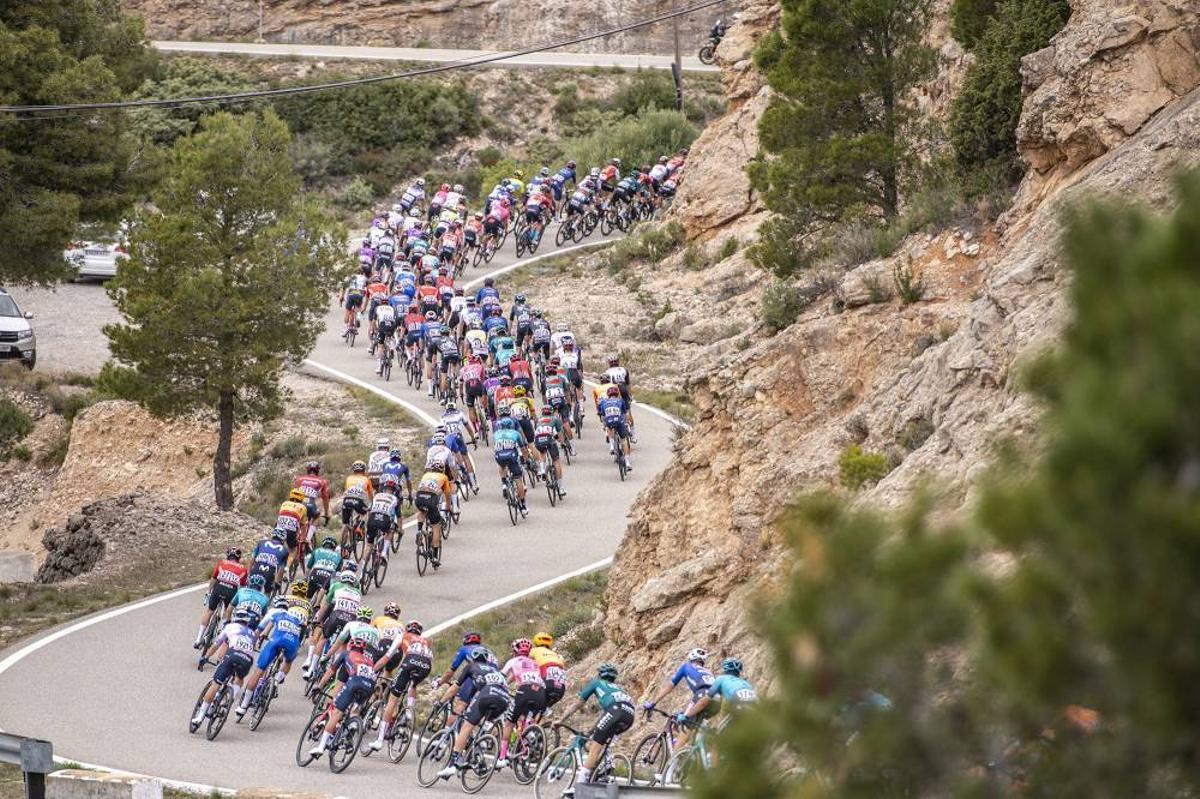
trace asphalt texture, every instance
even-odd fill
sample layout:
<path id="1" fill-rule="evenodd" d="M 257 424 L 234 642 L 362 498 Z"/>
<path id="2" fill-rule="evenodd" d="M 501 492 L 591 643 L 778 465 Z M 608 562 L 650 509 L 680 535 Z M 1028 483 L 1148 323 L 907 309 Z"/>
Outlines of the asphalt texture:
<path id="1" fill-rule="evenodd" d="M 301 769 L 293 757 L 309 713 L 298 666 L 257 732 L 229 722 L 214 743 L 188 733 L 187 722 L 196 697 L 213 670 L 197 673 L 192 645 L 200 615 L 202 591 L 196 590 L 120 615 L 64 636 L 23 658 L 0 676 L 0 729 L 52 740 L 56 753 L 74 760 L 172 779 L 235 789 L 259 786 L 362 798 L 429 795 L 415 783 L 416 757 L 412 750 L 398 766 L 378 756 L 357 759 L 343 775 L 332 774 L 323 760 Z M 613 555 L 625 529 L 627 512 L 641 488 L 669 462 L 672 424 L 644 409 L 635 411 L 640 442 L 634 453 L 635 470 L 622 483 L 593 414 L 585 424 L 579 457 L 566 473 L 569 496 L 552 509 L 543 487 L 529 492 L 529 516 L 514 527 L 510 524 L 491 451 L 481 448 L 473 454 L 481 476 L 481 493 L 463 506 L 462 522 L 444 546 L 442 569 L 417 577 L 410 530 L 393 559 L 384 588 L 371 592 L 365 601 L 377 609 L 389 601 L 401 603 L 404 618 L 420 618 L 428 627 L 484 604 Z M 439 416 L 441 409 L 434 400 L 406 385 L 399 370 L 388 384 L 377 378 L 361 338 L 353 349 L 342 342 L 340 311 L 331 303 L 326 329 L 310 359 L 368 382 Z M 507 773 L 495 775 L 483 795 L 502 797 L 531 796 L 533 786 L 520 786 Z M 510 242 L 487 269 L 489 273 L 515 262 Z M 431 788 L 432 794 L 449 795 L 461 792 L 457 779 Z M 496 281 L 506 302 L 516 290 L 499 276 Z M 456 648 L 458 641 L 434 640 L 438 648 Z M 485 270 L 474 270 L 465 279 L 483 278 Z M 503 652 L 505 642 L 487 642 Z"/>

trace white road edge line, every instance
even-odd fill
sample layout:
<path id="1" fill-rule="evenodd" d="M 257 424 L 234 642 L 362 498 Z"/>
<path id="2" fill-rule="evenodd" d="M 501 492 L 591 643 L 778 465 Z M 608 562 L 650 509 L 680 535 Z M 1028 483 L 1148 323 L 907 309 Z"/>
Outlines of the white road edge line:
<path id="1" fill-rule="evenodd" d="M 342 381 L 371 392 L 385 399 L 401 406 L 427 424 L 435 427 L 439 422 L 434 417 L 418 406 L 406 400 L 402 399 L 379 387 L 348 374 L 327 366 L 311 359 L 306 358 L 303 363 L 329 374 Z"/>

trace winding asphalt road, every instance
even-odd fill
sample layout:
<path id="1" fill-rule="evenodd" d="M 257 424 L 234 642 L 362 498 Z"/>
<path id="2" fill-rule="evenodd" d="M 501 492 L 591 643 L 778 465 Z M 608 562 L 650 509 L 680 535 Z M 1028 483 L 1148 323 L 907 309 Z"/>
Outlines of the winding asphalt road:
<path id="1" fill-rule="evenodd" d="M 357 759 L 345 774 L 333 775 L 322 760 L 303 770 L 295 765 L 294 752 L 309 709 L 295 674 L 257 733 L 230 723 L 214 743 L 187 732 L 186 724 L 195 696 L 211 672 L 196 673 L 191 645 L 201 608 L 202 586 L 146 603 L 136 603 L 128 612 L 103 614 L 98 622 L 61 636 L 31 653 L 15 646 L 0 663 L 0 728 L 53 741 L 56 752 L 71 759 L 176 780 L 236 789 L 257 786 L 366 798 L 429 795 L 416 785 L 413 753 L 399 766 L 379 757 Z M 612 556 L 624 531 L 626 513 L 639 490 L 669 461 L 672 423 L 643 409 L 637 415 L 641 443 L 635 453 L 636 470 L 622 483 L 592 416 L 585 428 L 580 458 L 568 471 L 569 497 L 551 509 L 543 490 L 531 493 L 529 518 L 511 527 L 488 450 L 475 453 L 483 476 L 481 493 L 464 506 L 463 521 L 445 547 L 443 568 L 420 579 L 415 572 L 409 534 L 395 557 L 384 588 L 369 595 L 367 602 L 378 608 L 390 600 L 402 604 L 404 618 L 418 617 L 429 626 Z M 312 355 L 311 362 L 374 386 L 437 416 L 438 404 L 397 380 L 379 381 L 361 343 L 351 350 L 341 341 L 339 311 L 331 306 L 325 331 Z M 531 788 L 517 785 L 507 774 L 494 777 L 484 794 L 497 797 L 531 796 Z M 514 262 L 511 245 L 492 262 L 491 274 Z M 433 794 L 459 794 L 457 781 L 432 788 Z M 500 276 L 496 280 L 506 300 L 515 292 Z M 447 639 L 436 644 L 447 649 L 458 643 Z"/>

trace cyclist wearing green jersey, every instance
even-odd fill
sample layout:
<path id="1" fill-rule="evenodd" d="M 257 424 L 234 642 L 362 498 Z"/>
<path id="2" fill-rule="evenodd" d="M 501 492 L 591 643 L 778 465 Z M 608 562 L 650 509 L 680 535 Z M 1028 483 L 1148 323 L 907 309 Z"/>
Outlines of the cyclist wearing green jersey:
<path id="1" fill-rule="evenodd" d="M 635 714 L 633 699 L 627 692 L 615 683 L 618 673 L 617 667 L 610 663 L 603 663 L 598 667 L 597 676 L 585 685 L 577 698 L 565 712 L 564 720 L 585 706 L 588 700 L 595 696 L 603 712 L 589 735 L 586 758 L 578 776 L 577 783 L 588 782 L 607 745 L 617 736 L 630 729 L 634 722 Z M 563 792 L 563 797 L 574 797 L 574 791 L 572 787 Z"/>
<path id="2" fill-rule="evenodd" d="M 305 565 L 305 571 L 309 576 L 309 584 L 308 597 L 310 601 L 315 596 L 327 590 L 332 578 L 341 568 L 343 559 L 338 549 L 337 540 L 332 536 L 326 536 L 322 540 L 319 548 L 312 551 L 307 557 Z"/>
<path id="3" fill-rule="evenodd" d="M 354 619 L 363 598 L 357 582 L 358 575 L 345 567 L 325 594 L 313 625 L 313 631 L 304 668 L 306 675 L 315 663 L 317 654 L 326 640 L 332 641 L 346 624 Z"/>

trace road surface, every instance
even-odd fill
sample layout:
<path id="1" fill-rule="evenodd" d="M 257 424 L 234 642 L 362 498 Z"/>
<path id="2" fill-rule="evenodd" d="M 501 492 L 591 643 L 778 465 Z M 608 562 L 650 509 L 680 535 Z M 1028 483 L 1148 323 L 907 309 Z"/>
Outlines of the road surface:
<path id="1" fill-rule="evenodd" d="M 322 760 L 302 770 L 294 762 L 294 751 L 309 711 L 296 671 L 257 733 L 230 723 L 214 743 L 187 732 L 187 721 L 195 698 L 208 676 L 196 672 L 191 644 L 201 609 L 202 591 L 195 590 L 110 618 L 60 638 L 7 666 L 0 660 L 0 728 L 53 741 L 56 753 L 71 759 L 175 780 L 234 788 L 258 786 L 356 797 L 431 796 L 416 785 L 414 753 L 397 766 L 380 757 L 358 758 L 346 773 L 333 775 Z M 622 483 L 592 417 L 586 424 L 578 461 L 568 469 L 569 496 L 556 508 L 550 507 L 543 489 L 530 494 L 530 515 L 515 528 L 510 525 L 489 450 L 478 450 L 482 492 L 464 507 L 462 522 L 445 546 L 442 570 L 418 578 L 411 554 L 411 534 L 405 537 L 383 588 L 368 595 L 367 602 L 378 610 L 389 600 L 401 603 L 404 619 L 416 617 L 429 627 L 483 604 L 612 556 L 625 528 L 626 514 L 638 491 L 670 460 L 671 423 L 642 409 L 637 418 L 641 443 L 635 454 L 636 470 Z M 396 379 L 384 385 L 377 377 L 362 345 L 349 350 L 340 339 L 340 313 L 331 305 L 326 329 L 311 356 L 313 362 L 379 386 L 437 416 L 438 404 Z M 496 776 L 484 792 L 491 797 L 528 797 L 532 787 L 518 786 L 508 773 Z M 496 256 L 489 274 L 515 261 L 510 249 Z M 434 787 L 432 795 L 458 795 L 461 788 L 454 782 Z M 513 292 L 501 276 L 496 279 L 506 302 Z M 457 646 L 457 641 L 441 640 L 439 648 Z M 507 642 L 487 642 L 504 653 Z"/>
<path id="2" fill-rule="evenodd" d="M 153 45 L 158 51 L 218 54 L 238 54 L 269 57 L 291 57 L 436 63 L 451 63 L 494 55 L 497 51 L 450 49 L 259 43 L 170 41 L 154 41 Z M 670 70 L 674 56 L 610 53 L 584 53 L 548 51 L 487 63 L 480 67 L 525 68 L 563 68 L 620 67 L 628 69 Z M 681 59 L 684 71 L 703 72 L 720 72 L 719 66 L 702 64 L 697 56 L 686 56 Z"/>

